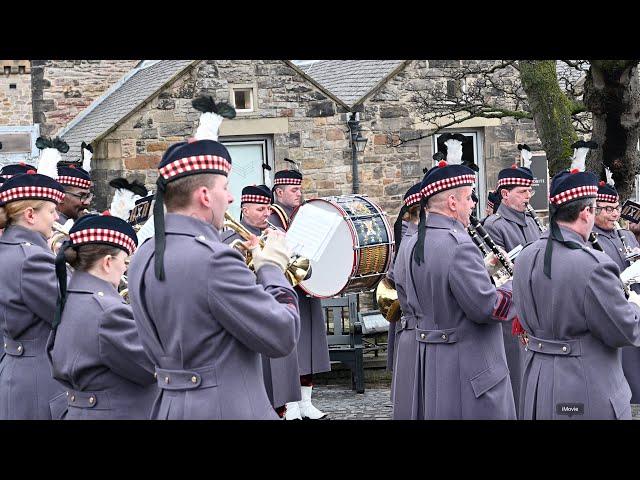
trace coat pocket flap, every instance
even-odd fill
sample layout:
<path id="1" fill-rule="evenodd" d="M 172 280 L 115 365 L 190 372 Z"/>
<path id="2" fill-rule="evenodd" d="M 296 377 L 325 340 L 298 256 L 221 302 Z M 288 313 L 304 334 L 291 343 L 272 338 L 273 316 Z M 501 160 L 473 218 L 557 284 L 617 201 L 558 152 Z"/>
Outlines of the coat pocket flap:
<path id="1" fill-rule="evenodd" d="M 612 405 L 617 419 L 631 419 L 631 399 L 632 393 L 627 381 L 626 380 L 623 384 L 610 399 Z"/>
<path id="2" fill-rule="evenodd" d="M 66 414 L 68 409 L 68 402 L 66 392 L 62 392 L 54 397 L 49 401 L 50 412 L 52 420 L 62 420 Z"/>
<path id="3" fill-rule="evenodd" d="M 499 364 L 491 367 L 478 374 L 470 380 L 476 399 L 495 386 L 509 374 L 507 366 Z"/>

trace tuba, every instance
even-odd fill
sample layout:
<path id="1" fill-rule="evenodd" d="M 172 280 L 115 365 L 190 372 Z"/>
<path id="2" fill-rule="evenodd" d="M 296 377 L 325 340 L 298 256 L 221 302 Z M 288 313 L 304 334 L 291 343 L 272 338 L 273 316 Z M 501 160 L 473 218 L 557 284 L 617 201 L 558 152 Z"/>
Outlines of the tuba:
<path id="1" fill-rule="evenodd" d="M 295 254 L 290 260 L 284 273 L 286 278 L 292 286 L 296 286 L 300 282 L 309 278 L 311 274 L 311 267 L 309 259 Z M 224 226 L 233 230 L 245 241 L 249 240 L 253 234 L 246 229 L 242 224 L 238 222 L 226 211 L 225 216 Z M 252 271 L 254 270 L 251 252 L 247 250 L 242 244 L 242 240 L 237 239 L 230 244 L 231 247 L 241 251 L 245 256 L 247 265 Z M 262 235 L 259 239 L 259 248 L 264 248 L 265 241 Z"/>

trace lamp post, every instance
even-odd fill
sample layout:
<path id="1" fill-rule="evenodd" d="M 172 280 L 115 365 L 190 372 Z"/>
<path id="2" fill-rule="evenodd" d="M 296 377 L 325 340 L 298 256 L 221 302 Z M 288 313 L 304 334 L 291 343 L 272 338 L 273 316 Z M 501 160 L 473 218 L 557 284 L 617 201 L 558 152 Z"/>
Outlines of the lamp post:
<path id="1" fill-rule="evenodd" d="M 347 123 L 350 130 L 350 136 L 352 152 L 352 193 L 355 194 L 359 193 L 359 184 L 358 175 L 357 156 L 358 152 L 364 152 L 368 139 L 362 136 L 360 124 L 357 112 L 352 112 L 350 117 Z"/>

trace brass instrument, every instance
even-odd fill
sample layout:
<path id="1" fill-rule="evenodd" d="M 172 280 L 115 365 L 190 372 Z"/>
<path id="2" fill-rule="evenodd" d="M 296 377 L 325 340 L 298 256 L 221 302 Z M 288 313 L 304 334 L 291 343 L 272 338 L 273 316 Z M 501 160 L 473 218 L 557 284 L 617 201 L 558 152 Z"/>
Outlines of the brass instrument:
<path id="1" fill-rule="evenodd" d="M 49 240 L 51 249 L 55 255 L 58 251 L 63 242 L 69 238 L 69 231 L 64 228 L 64 226 L 57 222 L 53 222 L 52 228 L 54 232 L 52 236 Z"/>
<path id="2" fill-rule="evenodd" d="M 533 219 L 535 222 L 541 234 L 545 231 L 546 231 L 546 227 L 541 222 L 532 206 L 531 207 L 530 203 L 526 203 L 526 210 Z"/>
<path id="3" fill-rule="evenodd" d="M 388 278 L 384 277 L 378 284 L 375 294 L 376 296 L 376 301 L 381 314 L 385 317 L 385 319 L 391 323 L 393 323 L 399 320 L 401 316 L 401 310 L 397 292 L 392 283 Z"/>
<path id="4" fill-rule="evenodd" d="M 126 303 L 130 303 L 128 289 L 128 277 L 126 273 L 121 276 L 120 284 L 118 288 L 119 294 L 124 300 Z M 127 270 L 128 272 L 128 267 L 130 263 L 130 259 L 128 256 L 124 263 L 127 265 Z"/>
<path id="5" fill-rule="evenodd" d="M 285 271 L 285 276 L 291 285 L 295 286 L 300 282 L 309 278 L 311 274 L 311 266 L 308 258 L 297 255 L 293 255 L 290 259 Z M 225 217 L 224 226 L 233 230 L 245 241 L 249 240 L 254 235 L 240 223 L 235 220 L 228 212 L 225 212 Z M 232 242 L 230 246 L 239 250 L 242 250 L 245 256 L 247 265 L 251 270 L 254 270 L 253 263 L 253 259 L 251 253 L 242 245 L 242 241 L 238 239 Z M 260 249 L 264 248 L 265 244 L 265 240 L 262 236 L 258 238 Z"/>
<path id="6" fill-rule="evenodd" d="M 472 239 L 481 251 L 484 257 L 484 263 L 496 287 L 500 287 L 513 277 L 513 264 L 509 258 L 495 243 L 475 216 L 470 215 L 470 225 L 466 228 Z"/>
<path id="7" fill-rule="evenodd" d="M 625 260 L 630 264 L 634 262 L 640 258 L 640 251 L 632 249 L 628 244 L 621 230 L 623 230 L 617 220 L 614 224 L 614 228 L 621 241 L 622 244 L 625 251 Z"/>

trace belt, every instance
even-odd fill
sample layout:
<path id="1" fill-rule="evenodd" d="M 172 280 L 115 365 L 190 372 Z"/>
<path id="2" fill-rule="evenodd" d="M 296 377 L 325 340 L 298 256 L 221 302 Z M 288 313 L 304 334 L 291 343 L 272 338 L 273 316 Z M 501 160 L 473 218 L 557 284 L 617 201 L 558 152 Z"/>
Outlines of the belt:
<path id="1" fill-rule="evenodd" d="M 457 331 L 456 327 L 449 329 L 444 329 L 430 330 L 416 329 L 416 339 L 418 342 L 432 344 L 452 344 L 458 342 Z"/>
<path id="2" fill-rule="evenodd" d="M 158 387 L 165 390 L 191 390 L 200 388 L 212 387 L 217 385 L 217 381 L 216 368 L 212 366 L 204 367 L 186 370 L 173 370 L 163 369 L 156 367 L 154 375 L 157 381 Z"/>
<path id="3" fill-rule="evenodd" d="M 28 340 L 22 340 L 18 341 L 4 335 L 4 349 L 6 354 L 14 356 L 34 357 L 44 353 L 45 345 L 46 347 L 47 338 L 39 338 Z"/>
<path id="4" fill-rule="evenodd" d="M 548 340 L 535 337 L 527 333 L 528 339 L 528 343 L 526 349 L 539 353 L 551 355 L 578 356 L 582 355 L 582 347 L 580 339 L 566 340 Z"/>
<path id="5" fill-rule="evenodd" d="M 86 408 L 109 409 L 111 408 L 108 393 L 105 391 L 89 391 L 67 390 L 66 392 L 68 405 L 77 408 Z"/>
<path id="6" fill-rule="evenodd" d="M 413 315 L 402 315 L 399 321 L 396 322 L 395 327 L 397 333 L 403 330 L 412 330 L 416 328 L 418 323 L 418 318 Z"/>

